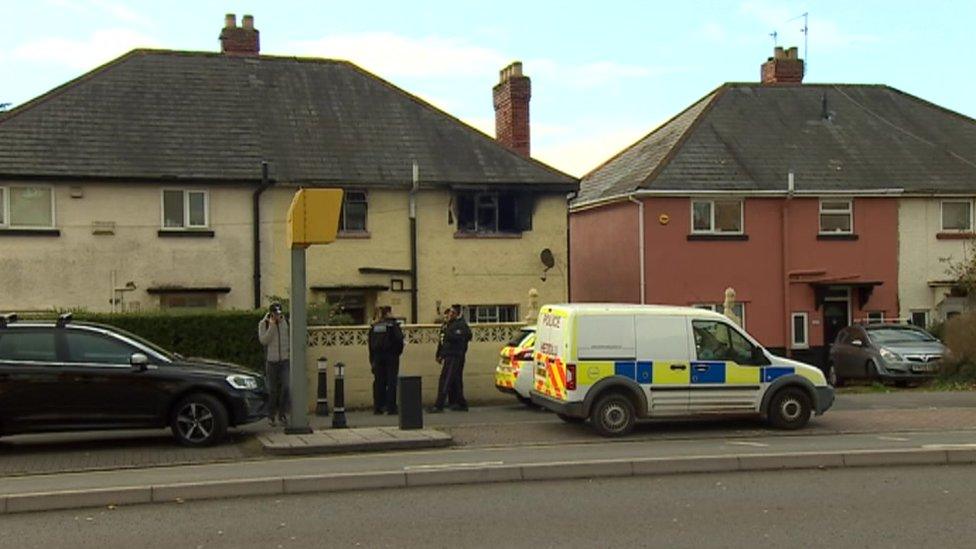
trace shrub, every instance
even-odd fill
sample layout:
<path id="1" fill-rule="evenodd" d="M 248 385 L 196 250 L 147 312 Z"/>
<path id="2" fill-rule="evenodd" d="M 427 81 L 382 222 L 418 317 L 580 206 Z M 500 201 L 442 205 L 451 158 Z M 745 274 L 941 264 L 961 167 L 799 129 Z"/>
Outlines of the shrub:
<path id="1" fill-rule="evenodd" d="M 976 383 L 976 313 L 970 312 L 955 317 L 945 322 L 944 327 L 944 340 L 951 353 L 950 357 L 944 361 L 941 377 L 943 382 L 969 384 Z"/>
<path id="2" fill-rule="evenodd" d="M 229 362 L 262 372 L 264 361 L 264 351 L 257 339 L 257 324 L 266 312 L 262 311 L 227 311 L 183 312 L 176 313 L 157 311 L 122 313 L 100 313 L 76 312 L 74 319 L 106 324 L 128 331 L 145 338 L 167 349 L 188 357 L 199 357 Z"/>

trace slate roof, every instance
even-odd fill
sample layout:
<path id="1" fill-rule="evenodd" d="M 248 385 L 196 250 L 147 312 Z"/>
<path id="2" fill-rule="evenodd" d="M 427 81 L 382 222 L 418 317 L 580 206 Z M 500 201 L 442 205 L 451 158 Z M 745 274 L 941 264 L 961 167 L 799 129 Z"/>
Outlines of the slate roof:
<path id="1" fill-rule="evenodd" d="M 696 191 L 786 191 L 789 170 L 794 170 L 797 191 L 836 191 L 898 189 L 905 193 L 931 193 L 976 192 L 976 121 L 895 89 L 881 85 L 810 84 L 790 86 L 767 86 L 751 83 L 724 84 L 616 156 L 583 177 L 575 206 L 641 190 Z"/>
<path id="2" fill-rule="evenodd" d="M 0 116 L 0 179 L 27 176 L 62 178 L 180 179 L 238 182 L 260 180 L 260 161 L 268 160 L 275 180 L 310 185 L 321 184 L 410 185 L 413 159 L 418 161 L 423 185 L 532 184 L 540 189 L 575 190 L 578 180 L 544 164 L 513 153 L 483 133 L 347 61 L 267 56 L 247 58 L 210 53 L 139 49 Z"/>

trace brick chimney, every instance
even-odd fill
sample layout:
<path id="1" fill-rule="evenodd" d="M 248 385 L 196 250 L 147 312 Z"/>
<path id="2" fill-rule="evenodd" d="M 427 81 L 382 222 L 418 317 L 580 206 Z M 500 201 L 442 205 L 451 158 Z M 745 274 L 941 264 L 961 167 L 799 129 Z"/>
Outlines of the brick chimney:
<path id="1" fill-rule="evenodd" d="M 791 47 L 785 50 L 781 47 L 776 47 L 774 51 L 774 56 L 769 58 L 761 67 L 761 82 L 765 85 L 790 84 L 801 84 L 804 76 L 804 62 L 798 56 L 798 47 Z"/>
<path id="2" fill-rule="evenodd" d="M 525 157 L 530 157 L 530 136 L 529 105 L 531 94 L 531 84 L 530 79 L 522 74 L 522 62 L 514 62 L 500 71 L 500 82 L 493 89 L 493 100 L 496 117 L 496 140 L 503 145 Z"/>
<path id="3" fill-rule="evenodd" d="M 241 28 L 237 26 L 235 14 L 226 14 L 225 19 L 225 25 L 220 34 L 221 50 L 223 54 L 235 56 L 258 56 L 260 51 L 259 42 L 259 31 L 254 28 L 254 19 L 252 15 L 243 15 Z"/>

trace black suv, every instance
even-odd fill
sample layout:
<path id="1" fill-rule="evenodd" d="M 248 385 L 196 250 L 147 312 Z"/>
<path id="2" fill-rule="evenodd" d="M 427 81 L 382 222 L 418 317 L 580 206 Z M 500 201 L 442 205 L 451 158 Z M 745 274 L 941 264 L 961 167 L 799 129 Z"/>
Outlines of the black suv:
<path id="1" fill-rule="evenodd" d="M 229 427 L 253 422 L 265 417 L 267 394 L 263 377 L 236 366 L 198 359 L 186 359 L 137 336 L 113 327 L 89 323 L 70 323 L 70 315 L 64 315 L 56 322 L 17 322 L 15 314 L 0 316 L 0 435 L 63 431 L 170 427 L 178 442 L 190 446 L 205 446 L 221 441 Z"/>

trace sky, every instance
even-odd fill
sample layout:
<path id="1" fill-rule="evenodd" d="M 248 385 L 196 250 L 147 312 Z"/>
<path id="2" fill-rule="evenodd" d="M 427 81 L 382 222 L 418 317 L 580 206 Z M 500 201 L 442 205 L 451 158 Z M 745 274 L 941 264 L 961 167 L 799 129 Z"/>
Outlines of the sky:
<path id="1" fill-rule="evenodd" d="M 798 47 L 807 64 L 806 82 L 886 84 L 976 119 L 976 67 L 972 59 L 976 0 L 933 0 L 926 2 L 891 0 L 742 0 L 712 1 L 606 0 L 599 2 L 533 0 L 449 1 L 246 1 L 0 0 L 0 103 L 20 104 L 137 47 L 219 52 L 218 35 L 226 13 L 252 14 L 261 33 L 261 53 L 348 59 L 491 135 L 495 135 L 491 90 L 502 67 L 518 59 L 532 80 L 531 125 L 533 157 L 580 177 L 724 82 L 758 81 L 760 67 L 776 45 Z M 808 14 L 805 46 L 803 13 Z"/>

